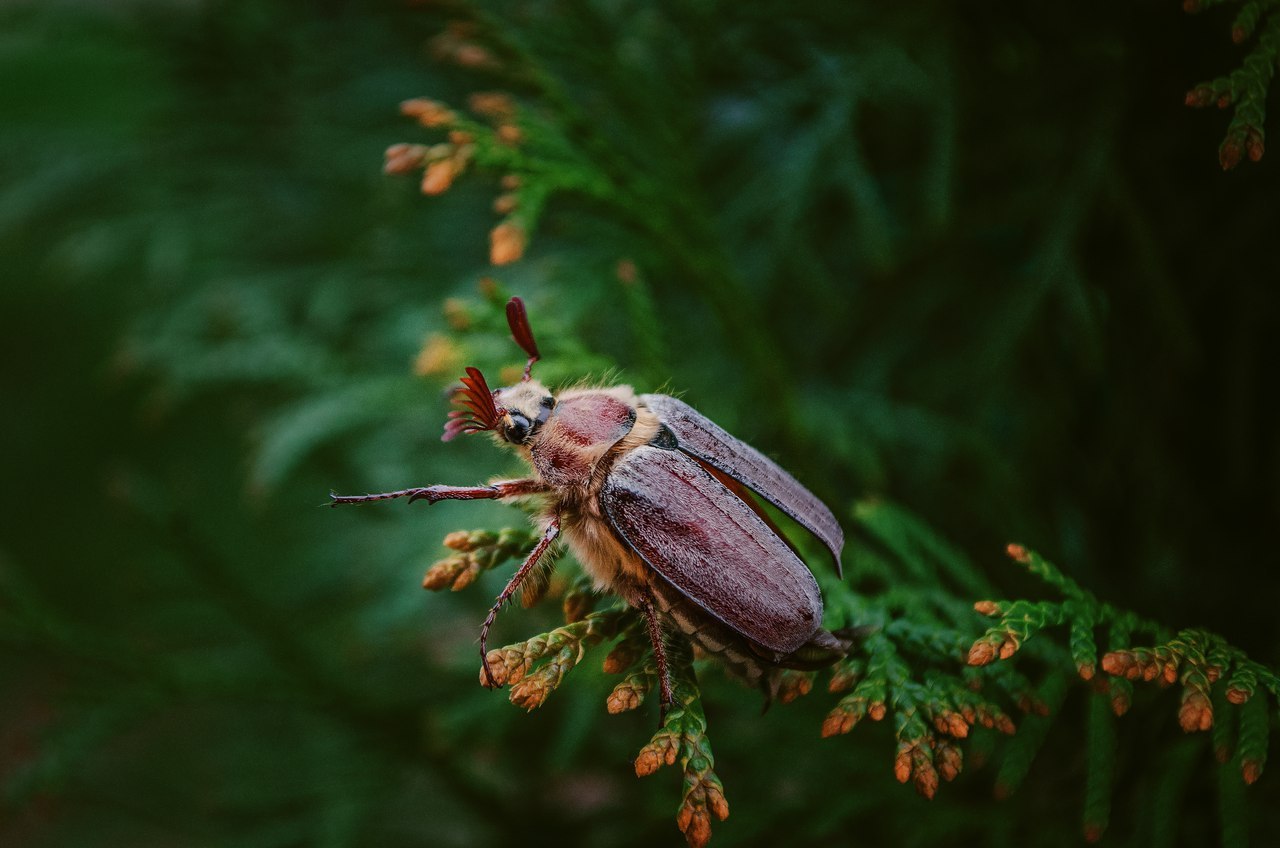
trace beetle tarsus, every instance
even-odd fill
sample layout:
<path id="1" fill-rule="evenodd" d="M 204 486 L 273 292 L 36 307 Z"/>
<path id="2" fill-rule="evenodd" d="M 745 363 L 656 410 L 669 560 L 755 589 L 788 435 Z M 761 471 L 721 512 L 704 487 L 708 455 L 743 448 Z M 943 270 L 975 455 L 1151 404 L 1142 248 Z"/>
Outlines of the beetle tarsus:
<path id="1" fill-rule="evenodd" d="M 334 492 L 330 491 L 331 506 L 376 502 L 409 496 L 411 500 L 423 496 L 419 494 L 427 490 L 422 487 L 405 489 L 389 492 L 347 496 L 339 495 Z"/>
<path id="2" fill-rule="evenodd" d="M 498 684 L 492 673 L 487 657 L 487 653 L 484 643 L 484 637 L 482 637 L 481 656 L 483 673 L 486 679 L 486 687 L 492 689 L 500 688 L 500 684 Z"/>

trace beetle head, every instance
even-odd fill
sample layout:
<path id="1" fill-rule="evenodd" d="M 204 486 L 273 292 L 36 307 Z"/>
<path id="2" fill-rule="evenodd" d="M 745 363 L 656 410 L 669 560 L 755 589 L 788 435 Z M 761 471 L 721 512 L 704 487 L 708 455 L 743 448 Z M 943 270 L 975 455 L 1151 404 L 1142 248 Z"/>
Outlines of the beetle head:
<path id="1" fill-rule="evenodd" d="M 442 436 L 442 441 L 448 441 L 465 432 L 493 431 L 512 444 L 525 446 L 547 418 L 556 404 L 554 398 L 546 387 L 531 378 L 532 365 L 541 357 L 528 322 L 526 310 L 520 298 L 514 297 L 507 303 L 506 312 L 513 339 L 529 355 L 521 382 L 495 391 L 490 390 L 482 372 L 469 366 L 453 399 L 463 408 L 451 411 Z"/>
<path id="2" fill-rule="evenodd" d="M 495 400 L 500 403 L 502 412 L 496 429 L 499 435 L 512 444 L 521 445 L 527 444 L 550 415 L 555 405 L 554 397 L 540 382 L 531 379 L 495 392 Z"/>

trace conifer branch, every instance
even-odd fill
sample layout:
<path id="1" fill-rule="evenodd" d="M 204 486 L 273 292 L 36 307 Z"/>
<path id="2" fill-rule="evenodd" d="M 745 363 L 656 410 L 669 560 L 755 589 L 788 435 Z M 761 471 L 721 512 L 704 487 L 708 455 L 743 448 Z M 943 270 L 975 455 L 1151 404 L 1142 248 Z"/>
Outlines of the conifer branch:
<path id="1" fill-rule="evenodd" d="M 457 592 L 472 584 L 479 574 L 524 556 L 540 538 L 541 533 L 528 529 L 506 528 L 496 533 L 487 530 L 457 531 L 449 534 L 443 541 L 445 547 L 456 552 L 434 563 L 424 575 L 423 588 L 432 591 L 447 589 Z"/>
<path id="2" fill-rule="evenodd" d="M 673 670 L 673 682 L 676 705 L 666 716 L 662 726 L 641 750 L 635 761 L 636 774 L 642 777 L 652 774 L 664 765 L 674 765 L 678 758 L 683 774 L 683 796 L 676 815 L 676 822 L 691 848 L 702 848 L 710 840 L 712 817 L 722 821 L 728 817 L 729 809 L 721 782 L 714 770 L 714 759 L 706 732 L 706 720 L 701 703 L 701 696 L 687 646 L 673 652 L 673 658 L 678 657 Z"/>
<path id="3" fill-rule="evenodd" d="M 1183 732 L 1212 731 L 1213 748 L 1220 763 L 1232 763 L 1246 785 L 1258 781 L 1266 761 L 1270 724 L 1268 698 L 1280 703 L 1280 676 L 1216 634 L 1195 627 L 1171 634 L 1164 626 L 1099 601 L 1039 555 L 1018 545 L 1009 545 L 1008 556 L 1066 596 L 1064 601 L 978 601 L 975 610 L 1000 621 L 979 637 L 968 650 L 969 665 L 984 668 L 1012 658 L 1038 632 L 1057 625 L 1068 626 L 1068 650 L 1080 678 L 1094 682 L 1098 695 L 1090 700 L 1084 828 L 1087 841 L 1097 841 L 1105 830 L 1109 816 L 1115 732 L 1102 706 L 1106 702 L 1115 716 L 1123 716 L 1131 707 L 1134 681 L 1153 682 L 1163 687 L 1180 686 L 1178 720 Z M 1025 771 L 1024 754 L 1015 746 L 1005 764 L 1015 784 Z M 1109 649 L 1098 661 L 1094 629 L 1107 627 Z M 1238 717 L 1238 741 L 1234 740 L 1224 711 L 1234 706 Z M 1156 643 L 1149 647 L 1131 645 L 1135 632 L 1151 635 Z M 1222 788 L 1220 802 L 1236 804 L 1236 791 Z M 1095 679 L 1099 665 L 1106 678 Z M 1033 733 L 1042 732 L 1039 724 L 1033 724 Z"/>
<path id="4" fill-rule="evenodd" d="M 602 663 L 605 673 L 624 675 L 606 698 L 606 711 L 612 714 L 638 709 L 658 684 L 659 672 L 642 617 L 637 611 L 619 603 L 605 611 L 582 612 L 590 583 L 579 577 L 566 592 L 563 604 L 566 625 L 487 652 L 486 662 L 493 684 L 510 686 L 509 701 L 530 712 L 544 704 L 591 648 L 611 640 L 614 644 Z M 711 818 L 723 820 L 729 815 L 723 787 L 716 773 L 690 647 L 680 636 L 668 647 L 676 705 L 667 713 L 661 726 L 635 760 L 636 775 L 645 776 L 678 760 L 684 775 L 684 792 L 675 820 L 691 848 L 703 848 L 711 837 Z M 423 586 L 436 590 L 449 586 L 456 591 L 473 583 L 475 574 L 519 557 L 538 534 L 508 527 L 496 533 L 482 530 L 456 531 L 445 537 L 445 545 L 459 552 L 433 565 Z M 813 674 L 790 674 L 783 701 L 808 691 Z M 482 668 L 478 679 L 486 687 L 491 681 Z"/>
<path id="5" fill-rule="evenodd" d="M 1184 0 L 1183 9 L 1189 13 L 1196 13 L 1216 6 L 1229 4 L 1240 6 L 1230 31 L 1232 40 L 1237 46 L 1253 41 L 1240 67 L 1227 74 L 1195 86 L 1185 96 L 1186 105 L 1199 108 L 1215 105 L 1220 109 L 1232 108 L 1233 115 L 1219 149 L 1219 161 L 1224 170 L 1233 169 L 1247 156 L 1250 161 L 1258 162 L 1264 154 L 1266 101 L 1280 56 L 1280 15 L 1275 0 Z"/>
<path id="6" fill-rule="evenodd" d="M 996 797 L 1009 797 L 1023 781 L 1069 690 L 1070 671 L 1093 687 L 1085 730 L 1087 771 L 1083 791 L 1083 826 L 1086 839 L 1096 842 L 1106 830 L 1110 816 L 1116 733 L 1113 716 L 1123 716 L 1132 705 L 1134 681 L 1180 686 L 1179 722 L 1187 732 L 1211 729 L 1218 758 L 1232 762 L 1246 784 L 1259 780 L 1266 762 L 1271 718 L 1266 704 L 1280 694 L 1280 677 L 1219 637 L 1197 628 L 1173 632 L 1158 623 L 1103 602 L 1033 550 L 1010 544 L 1009 558 L 1058 592 L 1060 600 L 979 600 L 972 609 L 996 622 L 975 634 L 977 618 L 932 588 L 940 578 L 971 586 L 979 580 L 974 567 L 917 521 L 895 521 L 896 508 L 863 509 L 858 514 L 892 557 L 914 557 L 910 581 L 868 594 L 855 593 L 849 584 L 823 578 L 830 616 L 856 625 L 851 652 L 831 667 L 825 688 L 841 696 L 825 717 L 820 732 L 827 737 L 850 733 L 862 720 L 891 720 L 896 741 L 891 760 L 894 777 L 928 798 L 961 771 L 974 727 L 1011 735 L 995 779 Z M 658 670 L 640 617 L 622 606 L 590 612 L 599 598 L 581 575 L 563 591 L 564 626 L 488 653 L 497 683 L 511 685 L 511 702 L 528 710 L 541 706 L 593 646 L 610 642 L 603 670 L 622 676 L 604 700 L 607 713 L 623 713 L 642 707 L 658 684 Z M 711 819 L 727 813 L 721 784 L 715 775 L 697 683 L 681 642 L 676 672 L 678 705 L 636 759 L 638 775 L 681 761 L 686 788 L 676 822 L 692 846 L 710 838 Z M 466 587 L 478 572 L 518 557 L 534 540 L 530 530 L 450 533 L 445 544 L 457 552 L 432 568 L 431 588 Z M 783 671 L 778 677 L 777 697 L 783 704 L 812 691 L 815 672 Z M 1037 658 L 1034 672 L 1011 663 L 1030 646 Z M 1055 627 L 1065 630 L 1065 644 L 1036 638 Z M 990 756 L 982 742 L 972 755 L 978 761 Z M 1226 723 L 1222 713 L 1232 706 L 1239 719 Z M 1134 646 L 1136 636 L 1151 638 L 1153 647 Z M 867 563 L 853 564 L 854 580 Z M 1021 712 L 1020 731 L 1010 713 Z"/>

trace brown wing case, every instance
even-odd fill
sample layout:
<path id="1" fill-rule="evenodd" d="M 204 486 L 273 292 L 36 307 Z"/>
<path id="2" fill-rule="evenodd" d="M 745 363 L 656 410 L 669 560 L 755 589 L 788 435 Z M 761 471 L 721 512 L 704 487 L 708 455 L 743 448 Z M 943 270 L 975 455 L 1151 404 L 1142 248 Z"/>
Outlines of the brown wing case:
<path id="1" fill-rule="evenodd" d="M 834 557 L 838 573 L 844 540 L 843 530 L 828 507 L 775 462 L 753 447 L 738 439 L 682 401 L 666 395 L 647 394 L 640 397 L 641 402 L 655 413 L 676 438 L 680 449 L 744 484 L 808 530 L 828 547 Z"/>
<path id="2" fill-rule="evenodd" d="M 822 604 L 816 581 L 802 561 L 743 501 L 696 462 L 678 452 L 645 445 L 625 454 L 611 470 L 599 497 L 605 514 L 614 530 L 654 570 L 690 600 L 724 624 L 773 651 L 791 653 L 807 642 L 821 626 Z"/>

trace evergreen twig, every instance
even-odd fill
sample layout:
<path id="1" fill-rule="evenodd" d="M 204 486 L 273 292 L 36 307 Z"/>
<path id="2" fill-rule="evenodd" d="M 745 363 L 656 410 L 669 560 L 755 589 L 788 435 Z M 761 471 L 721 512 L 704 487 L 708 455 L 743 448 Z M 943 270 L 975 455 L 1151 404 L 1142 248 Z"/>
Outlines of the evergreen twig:
<path id="1" fill-rule="evenodd" d="M 1253 41 L 1241 65 L 1232 72 L 1196 86 L 1185 95 L 1186 105 L 1199 108 L 1215 105 L 1220 109 L 1232 108 L 1233 115 L 1219 149 L 1219 161 L 1224 170 L 1234 169 L 1246 156 L 1250 161 L 1258 162 L 1264 154 L 1266 103 L 1280 54 L 1280 15 L 1274 0 L 1185 0 L 1183 8 L 1191 14 L 1229 2 L 1240 7 L 1230 32 L 1231 38 L 1238 46 Z"/>

